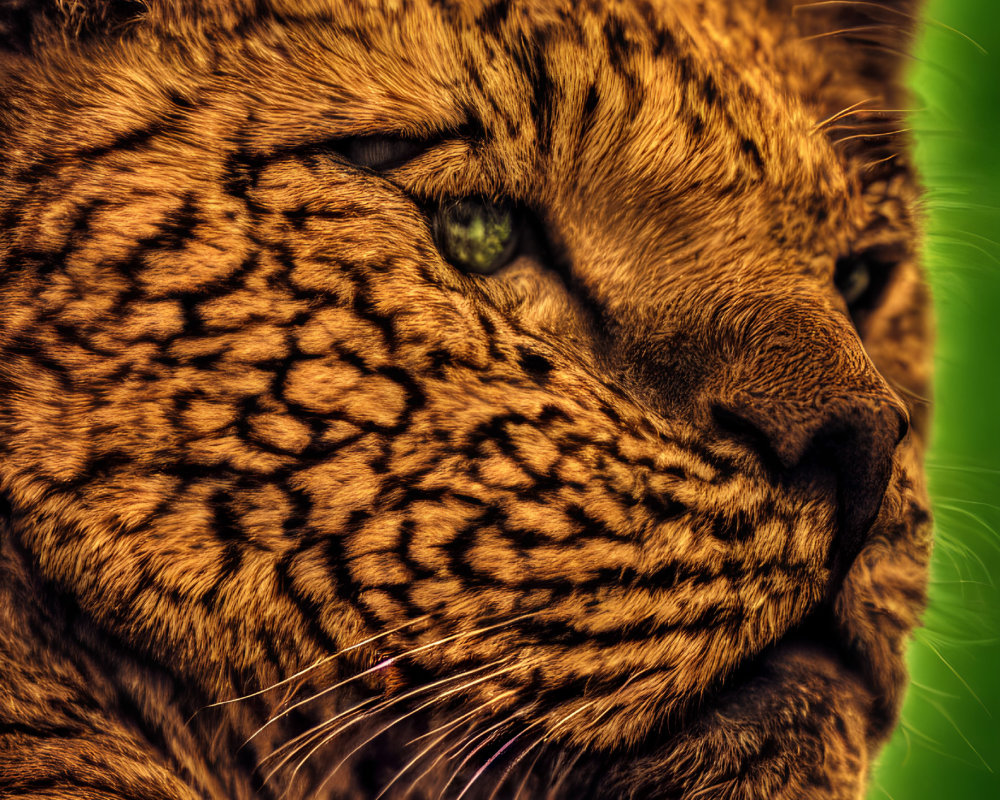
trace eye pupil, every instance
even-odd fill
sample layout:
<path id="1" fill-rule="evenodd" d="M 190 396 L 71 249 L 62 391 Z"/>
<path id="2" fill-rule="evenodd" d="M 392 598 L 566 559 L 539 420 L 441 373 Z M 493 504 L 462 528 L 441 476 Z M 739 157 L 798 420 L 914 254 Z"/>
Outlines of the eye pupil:
<path id="1" fill-rule="evenodd" d="M 514 217 L 510 209 L 494 203 L 471 199 L 466 199 L 441 207 L 434 216 L 434 229 L 438 244 L 446 258 L 460 269 L 481 274 L 491 274 L 506 263 L 516 243 Z"/>

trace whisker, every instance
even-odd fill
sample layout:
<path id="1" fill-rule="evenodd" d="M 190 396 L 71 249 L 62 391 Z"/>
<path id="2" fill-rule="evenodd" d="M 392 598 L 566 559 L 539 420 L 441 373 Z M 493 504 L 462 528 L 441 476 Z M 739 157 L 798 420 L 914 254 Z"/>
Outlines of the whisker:
<path id="1" fill-rule="evenodd" d="M 503 773 L 490 798 L 492 800 L 515 767 L 539 744 L 544 744 L 533 759 L 514 796 L 514 800 L 518 800 L 530 777 L 535 765 L 549 743 L 549 735 L 574 716 L 601 701 L 596 700 L 562 719 L 547 733 L 537 738 L 523 750 L 516 757 Z M 651 669 L 647 668 L 633 674 L 617 689 L 610 695 L 602 699 L 607 703 L 607 707 L 588 723 L 587 727 L 591 727 L 614 709 L 613 701 L 615 697 L 633 681 L 644 674 L 648 673 Z M 541 723 L 540 719 L 521 732 L 519 736 Z"/>
<path id="2" fill-rule="evenodd" d="M 857 102 L 845 108 L 824 120 L 817 123 L 813 126 L 813 130 L 818 130 L 831 123 L 850 113 L 861 106 L 879 99 L 878 97 L 872 97 Z"/>
<path id="3" fill-rule="evenodd" d="M 378 699 L 378 695 L 373 695 L 356 704 L 350 708 L 336 714 L 332 717 L 321 722 L 304 732 L 299 734 L 261 759 L 261 765 L 274 758 L 290 747 L 294 748 L 293 753 L 308 744 L 308 740 L 313 740 L 325 730 L 341 719 L 359 710 Z M 287 757 L 279 766 L 288 761 Z"/>
<path id="4" fill-rule="evenodd" d="M 497 758 L 498 758 L 526 732 L 522 731 L 515 735 L 499 748 L 476 772 L 457 796 L 456 800 L 461 800 L 472 786 Z"/>
<path id="5" fill-rule="evenodd" d="M 825 129 L 827 133 L 832 133 L 835 131 L 856 131 L 861 132 L 866 128 L 877 128 L 880 126 L 885 127 L 891 124 L 896 124 L 900 121 L 898 116 L 894 115 L 890 118 L 882 118 L 850 120 L 843 118 L 835 124 L 831 124 Z"/>
<path id="6" fill-rule="evenodd" d="M 645 668 L 634 673 L 628 678 L 612 693 L 605 697 L 596 699 L 582 706 L 575 711 L 563 717 L 544 734 L 533 742 L 526 750 L 522 752 L 515 763 L 525 757 L 529 751 L 544 741 L 547 745 L 554 733 L 571 719 L 586 710 L 603 701 L 608 706 L 586 725 L 587 728 L 592 727 L 602 718 L 613 710 L 615 698 L 632 682 L 638 678 L 650 672 L 652 668 Z M 515 795 L 514 800 L 518 800 L 521 791 L 527 778 L 544 749 L 544 745 L 535 758 L 529 771 Z M 572 761 L 567 769 L 571 769 L 584 751 L 582 748 L 576 758 Z M 561 785 L 561 780 L 555 787 L 556 789 Z"/>
<path id="7" fill-rule="evenodd" d="M 908 397 L 917 403 L 924 405 L 929 405 L 931 401 L 929 397 L 921 394 L 914 390 L 902 385 L 902 384 L 897 381 L 889 380 L 889 382 L 894 391 Z"/>
<path id="8" fill-rule="evenodd" d="M 384 786 L 374 800 L 380 800 L 389 789 L 400 778 L 415 764 L 437 745 L 447 737 L 452 728 L 448 728 L 436 738 L 426 747 L 422 750 L 395 775 L 389 783 Z M 407 791 L 406 795 L 407 797 L 412 789 L 427 772 L 427 770 L 419 776 L 417 780 Z M 438 759 L 432 763 L 437 763 Z"/>
<path id="9" fill-rule="evenodd" d="M 478 635 L 535 615 L 539 612 L 532 612 L 509 619 L 503 622 L 494 624 L 470 631 L 453 634 L 430 643 L 413 648 L 399 655 L 387 658 L 364 671 L 324 689 L 296 703 L 273 716 L 253 733 L 242 745 L 243 747 L 273 723 L 300 707 L 366 676 L 389 667 L 397 661 L 446 643 L 460 639 Z M 392 633 L 398 629 L 386 633 Z"/>
<path id="10" fill-rule="evenodd" d="M 466 727 L 465 734 L 458 741 L 447 747 L 431 762 L 431 764 L 412 781 L 407 788 L 404 797 L 408 797 L 425 776 L 429 774 L 442 759 L 451 755 L 454 751 L 462 749 L 468 745 L 468 736 L 476 723 L 470 722 Z"/>
<path id="11" fill-rule="evenodd" d="M 898 26 L 887 24 L 872 25 L 849 27 L 802 37 L 799 37 L 798 41 L 809 41 L 846 34 L 890 30 L 898 30 Z"/>
<path id="12" fill-rule="evenodd" d="M 550 738 L 558 729 L 571 719 L 584 711 L 597 704 L 600 700 L 594 700 L 585 704 L 573 712 L 563 717 L 554 725 L 553 725 L 545 735 L 546 738 Z"/>
<path id="13" fill-rule="evenodd" d="M 557 798 L 557 793 L 585 752 L 584 748 L 580 748 L 577 753 L 559 773 L 559 777 L 554 786 L 550 788 L 547 794 L 547 798 Z"/>
<path id="14" fill-rule="evenodd" d="M 436 800 L 443 800 L 445 793 L 461 772 L 465 765 L 479 752 L 488 745 L 500 735 L 499 731 L 494 731 L 477 746 L 467 754 L 455 769 L 437 796 Z"/>
<path id="15" fill-rule="evenodd" d="M 799 9 L 807 9 L 835 5 L 847 5 L 864 7 L 883 12 L 888 12 L 913 21 L 921 21 L 950 32 L 960 37 L 970 43 L 983 55 L 989 55 L 988 51 L 973 38 L 961 31 L 940 21 L 926 16 L 919 17 L 899 9 L 864 0 L 821 0 L 817 2 L 805 3 L 796 5 L 793 9 L 793 14 L 797 13 Z"/>
<path id="16" fill-rule="evenodd" d="M 315 745 L 297 765 L 289 778 L 290 782 L 310 757 L 339 734 L 366 718 L 373 716 L 412 696 L 425 692 L 443 684 L 492 667 L 502 663 L 502 659 L 490 663 L 418 688 L 399 696 L 385 700 L 369 711 L 359 714 L 327 735 L 321 729 L 327 729 L 362 704 L 339 714 L 315 727 L 313 731 L 320 729 L 306 741 L 293 748 L 265 777 L 263 782 L 267 783 L 273 775 L 313 741 L 322 736 L 322 741 Z M 484 680 L 493 676 L 488 674 Z"/>
<path id="17" fill-rule="evenodd" d="M 867 7 L 878 11 L 889 12 L 908 19 L 917 20 L 917 17 L 901 10 L 866 0 L 818 0 L 814 2 L 797 4 L 793 9 L 793 14 L 798 12 L 799 9 L 806 9 L 836 5 L 843 5 Z"/>
<path id="18" fill-rule="evenodd" d="M 982 765 L 990 774 L 994 774 L 994 769 L 980 753 L 959 726 L 953 717 L 946 709 L 944 705 L 930 698 L 924 698 L 924 702 L 937 710 L 942 715 L 977 758 Z"/>
<path id="19" fill-rule="evenodd" d="M 474 723 L 471 723 L 466 729 L 466 735 L 450 746 L 445 749 L 423 772 L 414 779 L 408 787 L 404 796 L 408 796 L 426 775 L 444 758 L 450 759 L 455 757 L 478 739 L 481 735 L 492 730 L 493 726 L 480 733 L 473 733 L 470 729 Z M 523 714 L 531 710 L 532 706 L 525 706 L 520 710 Z"/>
<path id="20" fill-rule="evenodd" d="M 907 133 L 913 130 L 910 128 L 902 128 L 889 131 L 857 134 L 844 137 L 834 141 L 832 145 L 838 145 L 844 142 L 859 139 L 884 137 Z"/>
<path id="21" fill-rule="evenodd" d="M 447 736 L 449 732 L 463 721 L 476 714 L 497 701 L 516 694 L 516 690 L 509 690 L 487 701 L 468 712 L 451 721 L 440 726 L 429 732 L 411 740 L 406 744 L 409 745 L 421 739 L 432 735 L 441 731 L 441 735 L 436 738 L 401 769 L 385 786 L 373 800 L 378 800 L 413 766 Z"/>
<path id="22" fill-rule="evenodd" d="M 550 729 L 532 741 L 514 760 L 502 777 L 500 783 L 494 791 L 494 795 L 512 769 L 532 751 L 539 745 L 543 745 L 536 756 L 521 782 L 513 800 L 518 800 L 521 792 L 526 785 L 533 769 L 541 754 L 551 741 L 551 735 L 572 718 L 596 704 L 598 700 L 588 702 L 575 711 L 563 717 Z M 518 734 L 520 736 L 526 733 L 531 729 L 541 724 L 544 720 L 537 720 Z"/>
<path id="23" fill-rule="evenodd" d="M 966 472 L 981 475 L 1000 475 L 1000 470 L 986 467 L 980 467 L 973 465 L 957 465 L 929 460 L 925 463 L 929 468 L 937 470 L 949 470 Z"/>
<path id="24" fill-rule="evenodd" d="M 488 800 L 495 800 L 500 790 L 518 764 L 522 761 L 528 750 L 526 749 L 520 752 L 507 766 L 501 774 Z M 522 780 L 526 781 L 542 751 L 540 750 L 532 761 L 525 776 Z M 519 736 L 527 731 L 522 731 Z"/>
<path id="25" fill-rule="evenodd" d="M 334 654 L 325 656 L 319 659 L 311 665 L 300 670 L 294 674 L 257 691 L 234 698 L 215 702 L 205 706 L 201 710 L 247 700 L 264 694 L 278 687 L 296 680 L 349 652 L 356 650 L 382 638 L 393 634 L 427 619 L 429 615 L 423 615 L 385 632 L 376 635 L 341 650 Z"/>
<path id="26" fill-rule="evenodd" d="M 890 161 L 898 157 L 898 154 L 894 153 L 884 158 L 876 160 L 877 161 L 866 163 L 863 167 L 864 170 L 869 171 L 882 164 Z"/>
<path id="27" fill-rule="evenodd" d="M 459 686 L 438 694 L 437 696 L 395 719 L 359 744 L 338 762 L 327 774 L 313 792 L 313 796 L 317 795 L 347 761 L 362 748 L 404 720 L 449 696 L 519 667 L 519 664 L 512 664 Z M 463 674 L 439 681 L 427 687 L 423 687 L 422 691 L 432 687 L 496 665 L 501 660 L 482 667 L 478 667 Z M 296 768 L 295 772 L 303 765 L 314 752 L 335 736 L 336 731 L 309 752 Z M 406 697 L 405 695 L 393 700 L 393 704 Z M 418 690 L 413 690 L 409 695 L 415 694 Z"/>
<path id="28" fill-rule="evenodd" d="M 468 740 L 451 758 L 457 756 L 460 752 L 480 738 L 486 736 L 485 740 L 467 754 L 457 766 L 438 794 L 438 800 L 444 797 L 445 792 L 458 776 L 465 765 L 480 751 L 501 734 L 498 729 L 507 724 L 512 720 L 529 710 L 530 706 L 524 706 L 506 718 L 486 728 Z"/>
<path id="29" fill-rule="evenodd" d="M 532 760 L 521 781 L 514 796 L 513 800 L 520 800 L 521 793 L 526 787 L 531 777 L 535 767 L 547 747 L 547 742 L 536 754 Z M 510 768 L 511 770 L 521 760 L 525 757 L 535 745 L 533 743 L 529 748 L 525 749 Z M 536 740 L 536 744 L 541 740 Z M 491 796 L 490 800 L 494 800 Z"/>
<path id="30" fill-rule="evenodd" d="M 241 747 L 247 744 L 271 725 L 303 705 L 313 702 L 326 695 L 362 677 L 392 665 L 396 659 L 387 658 L 370 668 L 358 674 L 330 686 L 304 699 L 299 701 L 277 714 L 271 717 L 242 743 Z"/>
<path id="31" fill-rule="evenodd" d="M 441 725 L 428 732 L 415 737 L 407 742 L 405 746 L 410 746 L 420 740 L 427 737 L 435 734 L 445 728 L 450 728 L 454 726 L 483 708 L 491 704 L 501 697 L 505 697 L 516 693 L 516 690 L 510 690 L 489 700 L 469 711 L 463 714 L 456 719 Z"/>

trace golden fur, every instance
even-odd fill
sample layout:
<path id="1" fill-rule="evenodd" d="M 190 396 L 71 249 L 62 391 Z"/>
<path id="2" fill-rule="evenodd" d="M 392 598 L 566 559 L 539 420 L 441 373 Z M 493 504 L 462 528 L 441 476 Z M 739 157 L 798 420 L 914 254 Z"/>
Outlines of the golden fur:
<path id="1" fill-rule="evenodd" d="M 7 507 L 0 529 L 0 795 L 19 798 L 339 798 L 409 797 L 862 798 L 870 759 L 893 727 L 905 682 L 903 649 L 922 608 L 931 533 L 922 476 L 929 352 L 927 297 L 916 260 L 918 194 L 897 112 L 905 103 L 897 72 L 916 11 L 913 2 L 792 4 L 791 0 L 500 0 L 494 3 L 420 0 L 197 0 L 0 2 L 0 271 L 0 487 Z M 525 208 L 539 244 L 490 277 L 464 273 L 443 259 L 428 221 L 439 203 L 472 196 Z M 369 137 L 407 142 L 407 157 L 389 165 L 351 162 L 349 145 Z M 836 285 L 860 263 L 876 286 L 854 301 Z"/>

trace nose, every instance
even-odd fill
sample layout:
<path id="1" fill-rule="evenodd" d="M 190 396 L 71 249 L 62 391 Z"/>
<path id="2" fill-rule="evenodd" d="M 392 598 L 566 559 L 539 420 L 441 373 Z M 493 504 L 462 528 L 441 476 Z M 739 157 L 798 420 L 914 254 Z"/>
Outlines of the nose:
<path id="1" fill-rule="evenodd" d="M 872 365 L 854 331 L 830 325 L 800 327 L 798 331 L 811 330 L 811 335 L 793 337 L 777 335 L 769 341 L 779 343 L 781 362 L 767 345 L 753 353 L 744 352 L 745 370 L 729 375 L 728 388 L 717 394 L 710 410 L 722 433 L 752 439 L 758 452 L 780 473 L 793 478 L 819 472 L 836 480 L 840 535 L 833 558 L 848 567 L 858 553 L 878 513 L 891 476 L 894 451 L 909 429 L 909 417 L 905 406 Z"/>

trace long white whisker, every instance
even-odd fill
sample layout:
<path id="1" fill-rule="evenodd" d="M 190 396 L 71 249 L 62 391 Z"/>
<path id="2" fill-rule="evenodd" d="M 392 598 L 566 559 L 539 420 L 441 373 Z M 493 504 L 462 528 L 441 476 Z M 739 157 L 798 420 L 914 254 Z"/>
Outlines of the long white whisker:
<path id="1" fill-rule="evenodd" d="M 422 750 L 401 769 L 397 773 L 388 784 L 386 784 L 374 800 L 380 800 L 389 789 L 400 778 L 415 764 L 436 746 L 446 738 L 450 732 L 451 728 L 445 730 L 426 747 Z M 418 778 L 423 776 L 426 772 L 421 774 Z"/>
<path id="2" fill-rule="evenodd" d="M 842 137 L 834 141 L 832 145 L 838 145 L 848 141 L 867 138 L 875 138 L 891 136 L 910 132 L 913 129 L 907 128 L 902 128 L 889 131 L 858 134 Z"/>
<path id="3" fill-rule="evenodd" d="M 205 706 L 202 710 L 246 700 L 266 693 L 278 687 L 301 678 L 310 672 L 336 659 L 345 654 L 356 650 L 382 638 L 393 634 L 427 619 L 429 615 L 423 615 L 392 629 L 368 638 L 363 641 L 341 650 L 334 654 L 325 656 L 319 659 L 311 665 L 299 671 L 292 675 L 255 692 L 234 698 L 215 702 Z"/>
<path id="4" fill-rule="evenodd" d="M 478 769 L 459 794 L 456 800 L 461 800 L 476 781 L 489 767 L 495 760 L 499 757 L 527 731 L 522 731 L 516 734 L 503 745 Z"/>
<path id="5" fill-rule="evenodd" d="M 536 756 L 521 782 L 515 795 L 514 800 L 518 799 L 528 780 L 535 765 L 545 748 L 551 740 L 551 735 L 557 731 L 560 727 L 571 719 L 599 702 L 599 699 L 585 704 L 578 709 L 562 718 L 551 728 L 538 737 L 519 754 L 508 768 L 494 792 L 495 793 L 506 778 L 507 774 L 535 748 L 542 743 L 542 748 Z M 537 720 L 520 733 L 525 733 L 532 728 L 541 724 L 543 720 Z M 625 687 L 631 679 L 616 691 L 616 693 Z"/>
<path id="6" fill-rule="evenodd" d="M 797 13 L 799 9 L 806 9 L 834 5 L 848 5 L 865 7 L 882 12 L 889 12 L 910 20 L 918 20 L 917 16 L 886 5 L 864 0 L 822 0 L 818 2 L 799 4 L 793 8 L 793 14 Z M 974 39 L 960 30 L 924 15 L 918 18 L 923 22 L 950 32 L 966 40 L 984 55 L 988 55 L 988 51 Z"/>
<path id="7" fill-rule="evenodd" d="M 873 162 L 867 163 L 863 166 L 865 170 L 871 170 L 880 165 L 887 162 L 892 160 L 898 157 L 898 154 L 892 154 L 884 158 L 880 159 Z"/>
<path id="8" fill-rule="evenodd" d="M 502 775 L 490 798 L 492 800 L 515 767 L 533 750 L 540 744 L 544 742 L 547 747 L 550 734 L 556 730 L 575 715 L 600 702 L 600 700 L 595 700 L 558 721 L 552 729 L 536 739 L 519 753 Z M 609 706 L 588 723 L 588 728 L 597 722 L 614 708 L 612 700 L 630 683 L 649 670 L 641 670 L 628 678 L 623 684 L 605 699 Z M 544 750 L 544 745 L 534 757 L 514 796 L 514 800 L 518 800 L 522 791 L 526 785 L 537 762 Z M 518 735 L 522 735 L 532 728 L 538 726 L 543 721 L 539 720 L 530 725 Z"/>
<path id="9" fill-rule="evenodd" d="M 293 748 L 264 778 L 265 783 L 292 758 L 316 739 L 322 736 L 322 740 L 310 750 L 293 771 L 289 779 L 290 782 L 308 759 L 318 750 L 340 733 L 364 719 L 372 716 L 408 698 L 432 689 L 438 686 L 495 666 L 504 660 L 501 659 L 465 672 L 410 691 L 402 695 L 384 700 L 372 709 L 356 716 L 327 735 L 322 729 L 329 729 L 335 722 L 376 697 L 369 698 L 345 712 L 336 715 L 311 729 L 309 739 Z"/>
<path id="10" fill-rule="evenodd" d="M 473 715 L 480 713 L 483 709 L 496 702 L 516 694 L 516 690 L 509 690 L 487 701 L 457 718 L 439 726 L 433 730 L 411 740 L 406 745 L 412 744 L 421 739 L 441 732 L 429 745 L 422 750 L 401 769 L 396 774 L 385 786 L 373 800 L 378 800 L 412 767 L 438 744 L 445 739 L 451 730 Z"/>
<path id="11" fill-rule="evenodd" d="M 539 612 L 531 612 L 505 621 L 471 631 L 451 635 L 427 644 L 413 648 L 399 655 L 387 658 L 367 669 L 349 678 L 343 680 L 294 704 L 273 716 L 253 733 L 243 744 L 244 746 L 275 722 L 306 703 L 313 702 L 323 696 L 370 674 L 385 669 L 400 660 L 440 645 L 456 640 L 473 636 L 499 628 L 535 615 Z"/>
<path id="12" fill-rule="evenodd" d="M 872 97 L 857 102 L 845 108 L 833 115 L 817 123 L 813 126 L 813 130 L 818 130 L 852 112 L 860 106 L 873 102 L 880 98 Z"/>
<path id="13" fill-rule="evenodd" d="M 456 751 L 447 757 L 453 759 L 479 739 L 486 737 L 484 741 L 467 754 L 457 766 L 448 780 L 441 789 L 438 795 L 438 800 L 441 800 L 448 788 L 461 772 L 462 768 L 481 750 L 485 747 L 499 735 L 499 729 L 506 725 L 512 720 L 531 710 L 533 705 L 525 705 L 518 709 L 514 713 L 467 738 Z"/>
<path id="14" fill-rule="evenodd" d="M 799 9 L 807 9 L 828 6 L 846 5 L 857 7 L 868 7 L 878 11 L 887 12 L 909 19 L 916 19 L 913 15 L 885 5 L 865 0 L 820 0 L 817 2 L 813 2 L 798 4 L 793 9 L 793 14 L 797 13 Z"/>
<path id="15" fill-rule="evenodd" d="M 893 31 L 897 30 L 896 26 L 889 24 L 873 24 L 862 26 L 848 27 L 822 33 L 815 34 L 799 38 L 799 41 L 811 41 L 843 34 L 867 32 L 872 32 L 884 30 Z"/>
<path id="16" fill-rule="evenodd" d="M 520 800 L 521 793 L 527 785 L 532 775 L 534 769 L 548 745 L 547 741 L 538 751 L 532 760 L 522 779 L 514 796 L 513 800 Z M 513 769 L 533 748 L 543 740 L 538 739 L 521 753 L 509 769 Z"/>
<path id="17" fill-rule="evenodd" d="M 338 727 L 330 734 L 325 733 L 337 720 L 343 718 L 343 714 L 337 715 L 315 727 L 306 740 L 295 746 L 273 767 L 263 779 L 263 784 L 269 782 L 278 771 L 315 741 L 320 740 L 294 768 L 286 783 L 286 787 L 291 785 L 301 768 L 309 757 L 339 734 L 361 721 L 368 718 L 378 710 L 377 706 L 375 710 L 359 713 Z"/>
<path id="18" fill-rule="evenodd" d="M 292 705 L 270 718 L 251 735 L 242 745 L 243 747 L 270 726 L 302 705 L 313 702 L 326 695 L 353 682 L 358 679 L 390 666 L 395 662 L 396 658 L 386 658 L 375 665 L 364 671 L 330 686 Z"/>
<path id="19" fill-rule="evenodd" d="M 430 731 L 414 738 L 407 742 L 405 746 L 409 746 L 422 739 L 431 736 L 447 727 L 449 729 L 469 717 L 499 700 L 517 693 L 516 690 L 508 690 L 490 699 L 455 719 L 445 723 Z"/>
<path id="20" fill-rule="evenodd" d="M 571 719 L 586 710 L 597 704 L 600 700 L 593 700 L 585 704 L 573 712 L 563 717 L 544 734 L 546 739 L 550 739 L 553 734 L 561 727 Z"/>
<path id="21" fill-rule="evenodd" d="M 584 754 L 585 750 L 581 748 L 577 753 L 560 772 L 559 777 L 555 784 L 548 790 L 547 798 L 557 798 L 557 793 L 567 778 L 572 772 L 573 768 Z"/>
<path id="22" fill-rule="evenodd" d="M 518 800 L 530 777 L 535 765 L 551 739 L 551 735 L 571 719 L 591 707 L 603 701 L 607 703 L 607 707 L 588 723 L 586 727 L 591 727 L 614 708 L 613 701 L 632 681 L 651 671 L 647 668 L 632 674 L 627 680 L 611 694 L 606 697 L 596 699 L 560 719 L 549 730 L 538 737 L 522 751 L 518 755 L 506 769 L 490 798 L 492 800 L 512 770 L 533 750 L 539 745 L 544 743 L 543 747 L 538 751 L 521 781 L 514 796 L 514 800 Z M 518 734 L 520 736 L 532 728 L 541 724 L 543 720 L 537 720 Z"/>
<path id="23" fill-rule="evenodd" d="M 430 773 L 441 760 L 446 757 L 451 757 L 449 754 L 458 749 L 463 749 L 468 743 L 468 734 L 475 724 L 474 722 L 469 722 L 466 728 L 464 735 L 458 741 L 447 747 L 409 784 L 403 796 L 408 797 L 425 776 Z"/>
<path id="24" fill-rule="evenodd" d="M 481 750 L 500 735 L 497 729 L 505 725 L 528 710 L 528 706 L 520 708 L 508 717 L 492 724 L 469 739 L 451 758 L 453 758 L 478 739 L 486 737 L 479 745 L 475 747 L 462 759 L 438 794 L 438 800 L 442 798 L 452 783 L 461 773 L 464 766 Z"/>
<path id="25" fill-rule="evenodd" d="M 440 693 L 430 700 L 400 716 L 380 729 L 376 733 L 364 740 L 339 761 L 327 774 L 313 792 L 314 797 L 348 760 L 362 748 L 402 721 L 439 702 L 445 698 L 517 668 L 519 664 L 513 664 L 461 685 Z M 487 665 L 479 667 L 456 676 L 438 681 L 433 684 L 411 692 L 393 700 L 392 705 L 406 697 L 457 679 L 493 666 L 504 661 L 500 660 Z M 304 757 L 293 772 L 295 774 L 314 752 L 331 740 L 340 731 L 336 731 L 327 737 Z M 383 710 L 378 708 L 371 713 Z"/>
<path id="26" fill-rule="evenodd" d="M 378 699 L 378 695 L 373 695 L 323 721 L 315 725 L 306 731 L 299 734 L 261 759 L 261 765 L 274 758 L 284 751 L 291 747 L 293 752 L 277 766 L 279 767 L 295 754 L 295 752 L 322 733 L 337 721 L 359 710 Z"/>
<path id="27" fill-rule="evenodd" d="M 412 781 L 405 792 L 404 797 L 408 797 L 424 777 L 444 758 L 453 759 L 470 746 L 478 739 L 499 725 L 503 724 L 511 718 L 509 718 L 478 733 L 470 732 L 473 722 L 466 727 L 466 735 L 441 752 L 426 769 Z M 533 706 L 527 705 L 515 713 L 525 713 L 531 710 Z M 527 728 L 531 728 L 540 723 L 534 723 Z"/>

